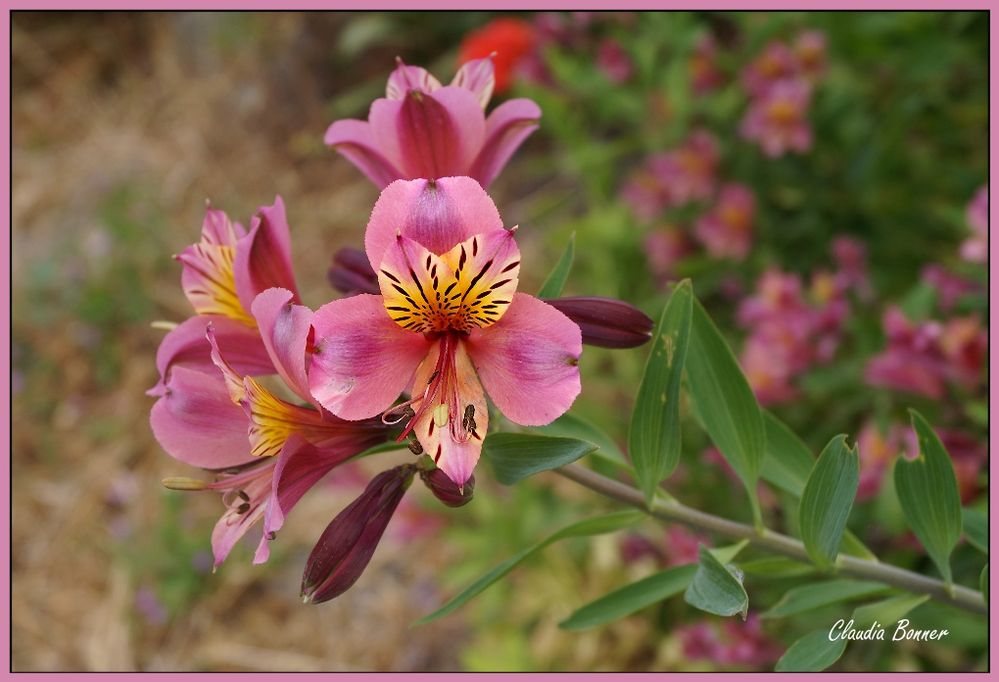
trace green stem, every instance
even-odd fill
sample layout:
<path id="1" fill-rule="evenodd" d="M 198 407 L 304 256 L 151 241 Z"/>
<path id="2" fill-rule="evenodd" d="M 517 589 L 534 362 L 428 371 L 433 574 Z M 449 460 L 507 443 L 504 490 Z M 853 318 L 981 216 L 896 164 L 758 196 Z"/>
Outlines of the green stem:
<path id="1" fill-rule="evenodd" d="M 646 507 L 642 493 L 633 487 L 601 475 L 577 464 L 572 464 L 554 471 L 559 474 L 607 497 L 648 512 L 652 516 L 663 521 L 682 523 L 698 530 L 738 540 L 746 540 L 752 545 L 808 564 L 812 564 L 802 542 L 794 538 L 768 530 L 759 531 L 754 527 L 696 510 L 673 500 L 656 499 L 650 508 Z M 987 614 L 987 605 L 980 593 L 962 586 L 948 586 L 943 582 L 891 565 L 841 554 L 833 571 L 840 575 L 879 582 L 915 593 L 926 594 L 941 602 L 975 613 Z"/>

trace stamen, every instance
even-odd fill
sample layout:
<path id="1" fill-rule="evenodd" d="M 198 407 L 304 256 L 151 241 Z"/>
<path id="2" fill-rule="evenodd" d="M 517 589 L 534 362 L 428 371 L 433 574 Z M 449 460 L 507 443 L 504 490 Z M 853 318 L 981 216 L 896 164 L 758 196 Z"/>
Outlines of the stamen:
<path id="1" fill-rule="evenodd" d="M 418 440 L 414 439 L 407 444 L 409 449 L 414 455 L 418 456 L 423 454 L 424 450 L 422 445 Z"/>

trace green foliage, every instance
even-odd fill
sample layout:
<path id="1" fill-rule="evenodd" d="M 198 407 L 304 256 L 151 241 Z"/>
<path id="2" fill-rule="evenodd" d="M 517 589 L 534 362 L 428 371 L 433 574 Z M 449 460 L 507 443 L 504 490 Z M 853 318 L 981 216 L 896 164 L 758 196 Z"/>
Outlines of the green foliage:
<path id="1" fill-rule="evenodd" d="M 563 252 L 554 268 L 548 276 L 536 295 L 540 298 L 556 298 L 561 294 L 572 267 L 575 250 L 575 232 L 570 237 Z"/>
<path id="2" fill-rule="evenodd" d="M 802 494 L 799 510 L 799 527 L 805 547 L 813 561 L 821 568 L 827 569 L 833 565 L 838 554 L 843 535 L 859 482 L 859 458 L 856 449 L 847 448 L 845 436 L 836 436 L 824 449 L 814 467 Z"/>
<path id="3" fill-rule="evenodd" d="M 570 630 L 581 630 L 595 627 L 632 614 L 642 609 L 660 602 L 681 592 L 687 588 L 698 568 L 693 565 L 684 565 L 665 570 L 642 579 L 608 594 L 578 609 L 568 618 L 560 623 L 560 627 Z"/>
<path id="4" fill-rule="evenodd" d="M 505 485 L 512 485 L 531 475 L 567 465 L 596 450 L 597 446 L 591 443 L 574 439 L 522 433 L 492 433 L 483 441 L 482 454 L 491 464 L 496 478 Z"/>
<path id="5" fill-rule="evenodd" d="M 692 606 L 706 612 L 722 616 L 731 616 L 739 613 L 745 621 L 749 604 L 748 596 L 742 583 L 742 577 L 738 570 L 727 566 L 721 561 L 706 547 L 702 545 L 699 548 L 699 562 L 695 573 L 684 595 L 685 601 Z"/>
<path id="6" fill-rule="evenodd" d="M 988 555 L 988 547 L 989 543 L 988 530 L 989 521 L 987 514 L 978 510 L 970 508 L 962 508 L 962 522 L 964 534 L 969 543 L 984 554 Z"/>
<path id="7" fill-rule="evenodd" d="M 685 281 L 675 288 L 664 308 L 659 322 L 650 342 L 650 350 L 645 370 L 632 414 L 629 432 L 629 453 L 639 485 L 645 496 L 646 504 L 650 504 L 661 481 L 675 469 L 679 461 L 681 445 L 680 430 L 680 386 L 690 335 L 692 304 L 691 284 Z"/>
<path id="8" fill-rule="evenodd" d="M 784 654 L 777 663 L 775 668 L 776 672 L 818 672 L 826 669 L 835 663 L 842 655 L 846 648 L 846 641 L 841 639 L 829 640 L 829 629 L 820 629 L 811 632 L 798 639 Z"/>
<path id="9" fill-rule="evenodd" d="M 919 442 L 920 454 L 914 461 L 899 457 L 895 464 L 894 480 L 900 503 L 910 526 L 933 560 L 941 574 L 948 583 L 952 581 L 950 554 L 960 538 L 962 530 L 962 513 L 956 479 L 950 458 L 933 429 L 920 414 L 911 410 L 912 422 Z"/>
<path id="10" fill-rule="evenodd" d="M 885 591 L 889 588 L 882 583 L 844 579 L 835 579 L 826 581 L 811 583 L 793 588 L 784 594 L 776 604 L 762 615 L 766 618 L 775 618 L 791 616 L 829 605 L 874 595 Z"/>

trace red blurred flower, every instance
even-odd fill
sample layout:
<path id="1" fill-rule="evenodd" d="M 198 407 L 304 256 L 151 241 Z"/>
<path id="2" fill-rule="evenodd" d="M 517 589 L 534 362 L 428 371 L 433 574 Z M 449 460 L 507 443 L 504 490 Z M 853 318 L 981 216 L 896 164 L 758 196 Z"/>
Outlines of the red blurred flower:
<path id="1" fill-rule="evenodd" d="M 492 20 L 481 28 L 466 35 L 459 48 L 459 63 L 464 63 L 473 59 L 484 58 L 494 54 L 495 76 L 495 93 L 502 93 L 510 87 L 519 62 L 533 51 L 536 40 L 535 29 L 530 23 L 516 18 L 505 17 Z"/>

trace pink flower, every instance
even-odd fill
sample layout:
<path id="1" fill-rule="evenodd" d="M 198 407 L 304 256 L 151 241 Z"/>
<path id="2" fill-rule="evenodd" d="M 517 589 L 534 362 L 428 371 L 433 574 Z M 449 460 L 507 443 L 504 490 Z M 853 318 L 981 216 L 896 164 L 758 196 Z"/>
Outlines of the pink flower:
<path id="1" fill-rule="evenodd" d="M 724 83 L 724 75 L 717 66 L 717 48 L 715 40 L 711 34 L 704 34 L 698 38 L 688 64 L 688 68 L 694 92 L 699 95 L 712 91 Z"/>
<path id="2" fill-rule="evenodd" d="M 756 142 L 768 157 L 778 157 L 789 151 L 804 153 L 812 146 L 812 133 L 806 117 L 810 98 L 810 86 L 802 80 L 786 79 L 775 83 L 768 88 L 751 103 L 741 123 L 740 132 L 745 139 Z"/>
<path id="3" fill-rule="evenodd" d="M 666 224 L 649 233 L 645 240 L 645 248 L 650 269 L 653 275 L 660 284 L 664 284 L 674 278 L 677 264 L 692 251 L 689 238 L 683 230 L 673 225 Z"/>
<path id="4" fill-rule="evenodd" d="M 372 104 L 367 121 L 345 119 L 334 122 L 326 132 L 325 143 L 343 155 L 381 189 L 397 179 L 438 178 L 455 175 L 469 175 L 488 187 L 522 143 L 537 127 L 542 112 L 532 100 L 514 99 L 501 104 L 487 118 L 484 112 L 495 86 L 494 67 L 490 57 L 466 62 L 447 87 L 425 70 L 400 63 L 389 78 L 385 96 Z"/>
<path id="5" fill-rule="evenodd" d="M 211 536 L 216 566 L 220 565 L 236 542 L 261 518 L 265 532 L 253 561 L 266 562 L 269 552 L 268 544 L 290 510 L 306 490 L 334 466 L 385 438 L 385 428 L 377 422 L 349 423 L 312 408 L 289 403 L 270 392 L 254 377 L 276 374 L 292 393 L 311 403 L 306 375 L 312 311 L 298 304 L 291 267 L 288 230 L 280 197 L 273 206 L 261 209 L 247 233 L 220 211 L 208 209 L 200 242 L 177 256 L 183 264 L 182 283 L 196 314 L 166 335 L 156 356 L 161 381 L 148 393 L 158 398 L 151 411 L 150 422 L 155 437 L 168 454 L 185 463 L 222 472 L 211 484 L 191 479 L 167 479 L 166 485 L 183 490 L 220 490 L 227 508 Z"/>
<path id="6" fill-rule="evenodd" d="M 747 91 L 754 97 L 762 96 L 772 88 L 776 83 L 797 77 L 800 71 L 800 65 L 795 54 L 785 43 L 773 41 L 742 71 L 742 82 Z"/>
<path id="7" fill-rule="evenodd" d="M 961 256 L 968 261 L 978 263 L 985 263 L 988 259 L 988 226 L 989 214 L 988 207 L 989 203 L 987 186 L 983 186 L 977 192 L 967 208 L 967 221 L 972 231 L 972 236 L 961 245 Z"/>
<path id="8" fill-rule="evenodd" d="M 753 224 L 756 207 L 754 195 L 749 188 L 741 184 L 732 183 L 722 186 L 716 206 L 699 220 L 695 229 L 695 235 L 704 246 L 712 257 L 742 260 L 748 255 L 751 244 Z"/>
<path id="9" fill-rule="evenodd" d="M 902 452 L 902 440 L 905 428 L 897 424 L 892 424 L 885 432 L 873 421 L 868 421 L 861 429 L 857 438 L 860 464 L 860 481 L 857 493 L 858 501 L 870 499 L 877 495 L 881 487 L 885 475 L 894 460 Z"/>
<path id="10" fill-rule="evenodd" d="M 961 298 L 980 290 L 979 285 L 975 282 L 950 272 L 940 265 L 935 263 L 926 266 L 923 270 L 921 276 L 922 280 L 936 289 L 938 307 L 945 313 L 950 312 Z"/>
<path id="11" fill-rule="evenodd" d="M 633 173 L 627 180 L 620 191 L 621 198 L 630 208 L 636 217 L 641 221 L 650 222 L 660 214 L 665 208 L 669 199 L 667 191 L 652 172 L 647 168 L 641 168 Z"/>
<path id="12" fill-rule="evenodd" d="M 939 347 L 947 366 L 947 373 L 950 380 L 968 390 L 973 390 L 985 381 L 985 367 L 988 345 L 988 331 L 982 327 L 979 317 L 973 315 L 964 317 L 953 318 L 944 323 L 938 341 Z"/>
<path id="13" fill-rule="evenodd" d="M 676 148 L 668 152 L 655 155 L 648 159 L 647 166 L 665 192 L 670 206 L 679 206 L 692 201 L 704 200 L 710 197 L 715 187 L 715 176 L 720 158 L 720 154 L 717 139 L 709 132 L 703 129 L 698 129 L 693 132 L 689 138 Z"/>
<path id="14" fill-rule="evenodd" d="M 728 619 L 719 624 L 705 620 L 676 628 L 673 633 L 679 640 L 683 649 L 684 657 L 688 660 L 697 659 L 710 661 L 716 665 L 757 667 L 771 664 L 780 657 L 783 648 L 773 641 L 763 632 L 761 621 L 758 614 L 750 614 L 745 622 L 734 619 Z"/>
<path id="15" fill-rule="evenodd" d="M 312 394 L 324 408 L 345 419 L 364 419 L 381 414 L 384 422 L 405 424 L 399 441 L 413 433 L 421 447 L 456 484 L 462 486 L 472 474 L 488 424 L 485 392 L 508 419 L 523 425 L 545 425 L 566 411 L 580 391 L 578 360 L 581 350 L 580 328 L 559 311 L 534 297 L 516 292 L 521 258 L 512 231 L 505 229 L 493 202 L 475 180 L 459 177 L 436 180 L 397 181 L 384 190 L 375 206 L 365 236 L 365 251 L 380 280 L 381 295 L 362 294 L 331 302 L 315 312 L 315 350 L 309 375 Z M 408 390 L 412 398 L 393 407 L 399 394 Z"/>
<path id="16" fill-rule="evenodd" d="M 597 54 L 597 66 L 604 75 L 614 84 L 622 84 L 630 79 L 634 71 L 632 63 L 627 53 L 615 39 L 606 39 L 600 44 Z"/>
<path id="17" fill-rule="evenodd" d="M 936 322 L 929 322 L 916 325 L 910 322 L 898 307 L 890 307 L 884 312 L 883 323 L 888 343 L 887 349 L 869 361 L 865 370 L 865 379 L 873 385 L 911 392 L 936 399 L 943 398 L 946 381 L 946 369 L 938 343 L 942 327 Z"/>
<path id="18" fill-rule="evenodd" d="M 800 33 L 795 39 L 792 49 L 798 66 L 801 72 L 813 83 L 826 71 L 827 51 L 827 43 L 825 34 L 816 30 L 807 30 Z"/>

